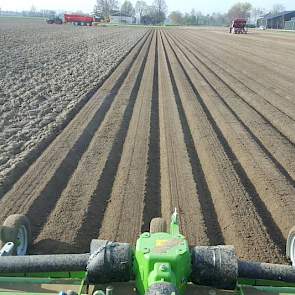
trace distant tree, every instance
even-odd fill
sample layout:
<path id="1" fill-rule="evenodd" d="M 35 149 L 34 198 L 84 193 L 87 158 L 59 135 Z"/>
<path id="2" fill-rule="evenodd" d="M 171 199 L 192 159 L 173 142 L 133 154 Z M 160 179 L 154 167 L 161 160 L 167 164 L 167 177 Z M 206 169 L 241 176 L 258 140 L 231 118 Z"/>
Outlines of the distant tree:
<path id="1" fill-rule="evenodd" d="M 277 14 L 281 12 L 285 11 L 285 6 L 281 4 L 277 4 L 273 5 L 272 12 L 270 13 L 274 14 Z"/>
<path id="2" fill-rule="evenodd" d="M 118 9 L 118 1 L 116 0 L 97 0 L 96 6 L 94 8 L 94 14 L 99 15 L 103 17 L 108 18 L 111 14 L 112 11 Z"/>
<path id="3" fill-rule="evenodd" d="M 197 25 L 197 15 L 195 9 L 192 9 L 191 12 L 191 19 L 190 22 L 191 20 L 191 25 Z"/>
<path id="4" fill-rule="evenodd" d="M 228 18 L 226 14 L 218 13 L 211 13 L 213 14 L 209 17 L 209 21 L 208 24 L 210 25 L 217 26 L 221 26 L 225 25 L 230 22 L 229 21 Z"/>
<path id="5" fill-rule="evenodd" d="M 196 12 L 194 9 L 189 13 L 185 13 L 184 15 L 180 12 L 178 11 L 174 11 L 170 13 L 169 18 L 171 20 L 172 24 L 183 25 L 195 26 L 200 25 L 207 25 L 222 26 L 228 23 L 228 19 L 227 14 L 215 13 L 204 15 L 200 12 Z"/>
<path id="6" fill-rule="evenodd" d="M 204 16 L 203 16 L 202 12 L 198 11 L 197 13 L 196 11 L 196 25 L 202 25 L 203 24 L 203 20 Z"/>
<path id="7" fill-rule="evenodd" d="M 169 19 L 170 19 L 172 24 L 176 25 L 180 25 L 183 24 L 184 19 L 183 18 L 183 14 L 179 11 L 172 11 L 169 15 Z"/>
<path id="8" fill-rule="evenodd" d="M 135 11 L 139 16 L 140 20 L 140 22 L 143 15 L 144 15 L 146 11 L 148 6 L 145 1 L 140 0 L 136 2 L 135 7 Z"/>
<path id="9" fill-rule="evenodd" d="M 121 13 L 124 15 L 129 16 L 131 16 L 129 17 L 134 16 L 135 11 L 133 6 L 131 2 L 127 0 L 124 0 L 126 1 L 122 4 L 121 9 Z"/>
<path id="10" fill-rule="evenodd" d="M 228 14 L 229 19 L 231 20 L 235 18 L 243 18 L 247 19 L 250 17 L 251 13 L 252 6 L 251 3 L 247 2 L 239 2 L 235 4 L 229 9 Z"/>
<path id="11" fill-rule="evenodd" d="M 149 5 L 151 6 L 147 6 L 141 19 L 141 23 L 144 24 L 149 25 L 147 24 L 152 24 L 154 25 L 159 23 L 159 19 L 162 18 L 163 18 L 159 13 L 157 9 L 158 8 L 153 5 Z M 165 18 L 165 14 L 164 16 L 164 20 Z"/>
<path id="12" fill-rule="evenodd" d="M 253 8 L 251 11 L 251 21 L 256 24 L 258 19 L 258 18 L 266 14 L 266 10 L 263 8 Z"/>
<path id="13" fill-rule="evenodd" d="M 30 10 L 29 13 L 30 16 L 36 16 L 37 10 L 35 6 L 33 5 L 32 5 Z"/>
<path id="14" fill-rule="evenodd" d="M 165 21 L 166 17 L 166 15 L 168 8 L 165 0 L 154 0 L 153 5 L 154 9 L 155 7 L 157 19 L 157 23 L 163 23 Z"/>

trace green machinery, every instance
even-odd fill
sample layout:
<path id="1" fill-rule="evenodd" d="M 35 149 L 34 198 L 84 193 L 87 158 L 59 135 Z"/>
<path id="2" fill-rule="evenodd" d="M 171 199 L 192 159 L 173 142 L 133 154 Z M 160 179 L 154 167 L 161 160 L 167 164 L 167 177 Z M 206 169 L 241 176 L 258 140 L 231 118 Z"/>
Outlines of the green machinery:
<path id="1" fill-rule="evenodd" d="M 225 295 L 229 294 L 254 295 L 269 293 L 276 293 L 295 294 L 295 270 L 294 266 L 295 246 L 295 227 L 290 232 L 287 244 L 287 255 L 294 265 L 280 265 L 243 261 L 238 259 L 232 246 L 201 246 L 189 247 L 187 240 L 180 232 L 178 215 L 176 211 L 172 214 L 169 232 L 167 231 L 165 221 L 161 218 L 156 218 L 151 221 L 149 232 L 142 233 L 138 239 L 135 250 L 128 243 L 120 243 L 101 240 L 92 240 L 89 253 L 81 254 L 47 255 L 24 255 L 30 244 L 31 233 L 28 220 L 22 215 L 9 216 L 0 229 L 2 244 L 0 254 L 0 295 L 9 294 L 50 294 L 73 295 L 81 294 L 108 295 L 123 295 L 128 294 L 151 295 L 179 295 L 194 294 Z"/>

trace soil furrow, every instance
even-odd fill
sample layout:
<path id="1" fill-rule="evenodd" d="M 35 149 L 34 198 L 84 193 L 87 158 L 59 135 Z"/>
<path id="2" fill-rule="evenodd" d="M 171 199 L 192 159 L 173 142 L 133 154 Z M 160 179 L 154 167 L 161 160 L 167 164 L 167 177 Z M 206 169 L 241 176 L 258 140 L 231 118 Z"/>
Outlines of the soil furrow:
<path id="1" fill-rule="evenodd" d="M 224 102 L 236 116 L 237 120 L 239 120 L 244 127 L 252 136 L 260 147 L 273 162 L 276 167 L 289 182 L 290 186 L 295 187 L 295 167 L 293 163 L 295 160 L 295 149 L 294 144 L 287 139 L 282 133 L 278 132 L 273 125 L 272 125 L 252 107 L 248 108 L 249 104 L 244 105 L 243 103 L 245 100 L 223 80 L 225 76 L 221 75 L 217 75 L 214 71 L 213 73 L 217 80 L 212 87 L 219 94 L 221 98 L 224 97 Z M 201 63 L 209 72 L 213 71 L 201 61 Z M 206 79 L 214 82 L 214 76 L 211 80 L 210 73 L 206 77 Z M 188 50 L 198 61 L 200 61 L 197 56 Z M 228 87 L 222 87 L 224 83 Z M 241 95 L 247 96 L 246 92 Z M 198 63 L 196 67 L 199 67 Z"/>
<path id="2" fill-rule="evenodd" d="M 237 146 L 242 143 L 243 146 L 247 147 L 248 153 L 250 152 L 248 159 L 243 161 L 245 158 L 245 152 L 238 157 L 263 201 L 258 198 L 254 201 L 261 215 L 265 220 L 265 224 L 269 225 L 269 232 L 273 234 L 273 238 L 283 251 L 286 237 L 290 228 L 294 222 L 294 209 L 293 202 L 295 194 L 294 181 L 281 165 L 275 158 L 279 154 L 285 157 L 287 165 L 291 165 L 290 160 L 295 153 L 291 150 L 284 150 L 286 142 L 282 142 L 281 145 L 277 145 L 276 150 L 271 149 L 272 153 L 269 152 L 243 121 L 239 118 L 237 114 L 242 114 L 242 116 L 249 126 L 253 126 L 252 120 L 255 124 L 259 119 L 253 119 L 254 112 L 243 113 L 243 106 L 237 107 L 233 110 L 232 107 L 237 101 L 237 99 L 230 99 L 231 95 L 220 94 L 216 87 L 216 82 L 213 86 L 214 79 L 211 79 L 201 74 L 206 72 L 206 70 L 199 74 L 207 81 L 210 87 L 231 112 L 223 115 L 227 120 L 237 131 L 240 139 L 230 136 L 233 146 Z M 193 54 L 191 54 L 192 63 L 198 72 L 202 67 L 195 58 Z M 264 140 L 269 140 L 269 146 L 275 145 L 276 136 L 269 136 L 265 135 Z M 267 125 L 262 124 L 262 128 L 258 131 L 269 128 Z M 285 153 L 284 155 L 280 154 L 283 149 Z M 235 124 L 235 118 L 239 124 Z M 274 195 L 276 201 L 274 204 Z"/>
<path id="3" fill-rule="evenodd" d="M 291 100 L 293 92 L 293 86 L 290 78 L 284 77 L 285 71 L 284 71 L 282 76 L 280 70 L 277 70 L 277 67 L 269 67 L 268 63 L 262 62 L 260 58 L 255 57 L 251 54 L 247 54 L 237 55 L 239 51 L 238 49 L 233 56 L 233 50 L 223 43 L 219 44 L 198 34 L 184 34 L 185 38 L 191 39 L 197 45 L 199 49 L 203 48 L 202 52 L 206 51 L 213 52 L 222 58 L 222 63 L 225 61 L 234 64 L 234 66 L 238 71 L 246 73 L 256 80 L 264 83 L 266 87 L 270 89 L 274 92 L 286 97 L 287 99 Z M 274 71 L 278 71 L 276 75 L 274 75 Z M 258 73 L 262 73 L 259 76 Z M 249 86 L 253 86 L 250 83 Z M 236 61 L 240 61 L 237 63 Z"/>
<path id="4" fill-rule="evenodd" d="M 280 71 L 280 74 L 287 78 L 294 74 L 294 69 L 290 68 L 289 60 L 293 60 L 292 59 L 293 54 L 288 55 L 285 53 L 276 53 L 276 51 L 272 49 L 271 52 L 273 53 L 270 55 L 264 53 L 268 51 L 268 47 L 264 45 L 261 50 L 257 47 L 253 51 L 253 42 L 250 46 L 245 40 L 239 43 L 234 42 L 231 37 L 235 37 L 230 35 L 223 37 L 220 41 L 217 37 L 217 39 L 212 39 L 212 36 L 205 35 L 201 33 L 203 41 L 208 40 L 213 41 L 216 46 L 221 44 L 226 46 L 235 52 L 235 56 L 238 58 L 243 58 L 246 56 L 251 56 L 257 60 L 257 63 L 262 66 L 270 69 L 276 72 Z"/>
<path id="5" fill-rule="evenodd" d="M 76 52 L 54 45 L 54 55 L 49 55 L 48 40 L 54 38 L 65 44 L 62 36 L 57 39 L 55 26 L 43 26 L 44 33 L 49 30 L 53 37 L 43 36 L 44 42 L 30 46 L 22 43 L 27 41 L 23 38 L 13 46 L 10 36 L 13 29 L 3 28 L 8 44 L 2 45 L 9 56 L 4 62 L 10 74 L 0 70 L 9 88 L 8 97 L 0 88 L 0 144 L 2 148 L 0 156 L 0 196 L 3 188 L 3 175 L 16 170 L 14 184 L 6 187 L 7 193 L 0 198 L 0 223 L 10 214 L 23 213 L 31 219 L 34 242 L 30 253 L 68 253 L 89 251 L 90 239 L 100 238 L 135 244 L 138 234 L 148 230 L 152 217 L 163 217 L 169 225 L 172 212 L 176 207 L 180 215 L 181 230 L 191 245 L 233 244 L 240 259 L 277 263 L 286 262 L 285 247 L 288 232 L 295 222 L 295 132 L 294 63 L 293 55 L 295 35 L 250 30 L 248 35 L 230 35 L 225 28 L 155 28 L 148 30 L 136 28 L 85 28 L 85 37 L 77 33 L 74 41 Z M 31 143 L 41 143 L 44 122 L 49 122 L 52 118 L 66 113 L 74 107 L 72 120 L 50 138 L 51 144 L 22 163 L 22 150 L 17 154 L 19 136 L 26 136 L 28 127 L 42 126 L 40 130 L 29 130 L 30 140 L 24 143 L 30 151 Z M 91 98 L 85 94 L 85 89 L 91 90 L 128 49 L 129 53 L 119 64 Z M 62 81 L 42 76 L 45 63 Z M 27 54 L 28 61 L 21 61 L 24 55 L 19 51 L 25 48 L 31 49 Z M 28 73 L 32 73 L 32 79 L 22 72 L 22 66 L 29 66 Z M 72 28 L 65 26 L 60 31 L 72 33 Z M 18 167 L 14 167 L 14 154 L 18 156 Z M 59 67 L 52 57 L 64 61 Z M 15 121 L 15 110 L 18 116 L 26 121 Z M 75 64 L 75 56 L 82 58 Z M 32 54 L 40 51 L 42 56 Z M 96 36 L 95 29 L 102 35 Z"/>
<path id="6" fill-rule="evenodd" d="M 184 233 L 188 238 L 190 245 L 201 244 L 209 244 L 206 228 L 200 204 L 187 149 L 176 102 L 176 95 L 175 90 L 168 66 L 169 61 L 166 59 L 162 37 L 159 37 L 158 53 L 159 59 L 159 99 L 160 121 L 160 131 L 161 139 L 160 143 L 161 163 L 161 190 L 162 214 L 169 225 L 171 214 L 176 207 L 180 215 L 181 227 Z"/>
<path id="7" fill-rule="evenodd" d="M 99 238 L 129 242 L 135 244 L 137 236 L 141 233 L 141 229 L 143 217 L 144 200 L 146 179 L 148 154 L 149 132 L 151 105 L 153 89 L 153 80 L 155 53 L 156 37 L 155 33 L 147 56 L 137 77 L 138 82 L 136 86 L 137 91 L 133 95 L 135 102 L 131 120 L 129 126 L 127 135 L 124 142 L 122 154 L 112 189 L 111 196 L 106 209 L 102 225 L 99 234 Z"/>
<path id="8" fill-rule="evenodd" d="M 144 68 L 144 62 L 150 45 L 151 35 L 145 43 L 136 59 L 132 65 L 127 75 L 118 92 L 114 93 L 115 100 L 104 121 L 93 137 L 91 144 L 81 159 L 77 168 L 66 188 L 61 195 L 55 208 L 49 217 L 48 221 L 36 241 L 43 241 L 47 239 L 53 239 L 60 242 L 60 247 L 55 248 L 56 252 L 69 251 L 63 247 L 63 243 L 67 243 L 79 250 L 86 251 L 92 238 L 97 237 L 108 201 L 119 162 L 121 157 L 122 149 L 128 127 L 134 104 L 134 100 L 139 78 L 133 78 Z M 40 252 L 41 245 L 37 247 Z"/>
<path id="9" fill-rule="evenodd" d="M 40 46 L 40 40 L 34 50 L 28 50 L 27 46 L 18 49 L 18 45 L 23 43 L 18 41 L 14 44 L 13 49 L 8 51 L 4 58 L 0 58 L 5 65 L 0 68 L 5 70 L 2 74 L 2 86 L 1 105 L 10 110 L 9 103 L 13 101 L 12 111 L 2 115 L 6 117 L 4 126 L 0 120 L 0 150 L 2 150 L 0 157 L 0 198 L 6 194 L 34 163 L 54 140 L 57 136 L 70 122 L 95 93 L 102 84 L 115 70 L 114 64 L 119 65 L 137 45 L 141 41 L 147 36 L 148 30 L 136 41 L 130 46 L 128 38 L 124 41 L 119 50 L 118 58 L 113 59 L 113 64 L 108 63 L 112 50 L 111 46 L 110 54 L 106 57 L 103 51 L 95 51 L 93 55 L 101 55 L 99 62 L 105 60 L 107 65 L 101 67 L 98 71 L 93 68 L 93 74 L 86 73 L 84 66 L 92 62 L 92 54 L 84 62 L 83 55 L 89 51 L 89 47 L 85 49 L 86 40 L 93 34 L 92 38 L 89 44 L 94 52 L 96 46 L 105 46 L 109 45 L 116 46 L 114 41 L 115 36 L 121 32 L 113 33 L 109 32 L 103 32 L 107 38 L 100 39 L 105 44 L 97 45 L 100 37 L 91 32 L 87 32 L 84 41 L 76 42 L 80 33 L 76 32 L 76 39 L 71 41 L 71 46 L 63 46 L 59 52 L 51 48 L 59 47 L 61 40 L 49 45 L 48 40 L 52 36 L 44 34 L 46 41 Z M 11 135 L 2 142 L 2 127 L 9 130 L 18 130 L 17 134 Z M 30 30 L 21 32 L 27 35 L 27 41 L 38 32 Z M 32 70 L 26 69 L 30 72 L 23 72 L 23 66 L 28 63 Z M 72 49 L 79 44 L 83 44 L 81 51 Z M 75 80 L 76 74 L 80 75 L 79 81 L 73 84 L 71 79 Z M 10 43 L 10 38 L 5 38 L 4 47 Z M 7 64 L 7 58 L 11 58 L 14 66 Z M 74 64 L 71 58 L 72 54 L 76 55 Z M 8 113 L 13 113 L 9 121 Z M 16 78 L 9 72 L 16 73 Z M 81 84 L 81 79 L 88 81 Z M 63 32 L 57 38 L 62 38 Z M 5 159 L 9 159 L 7 163 L 5 164 Z M 64 57 L 69 57 L 65 62 Z M 77 63 L 77 51 L 79 60 Z M 16 144 L 17 148 L 11 148 Z M 21 33 L 17 30 L 16 34 Z M 12 32 L 11 36 L 15 36 Z"/>
<path id="10" fill-rule="evenodd" d="M 211 245 L 224 244 L 222 233 L 214 206 L 209 188 L 205 178 L 204 172 L 201 165 L 200 160 L 196 151 L 191 131 L 188 124 L 183 106 L 181 100 L 182 96 L 186 95 L 185 91 L 183 91 L 183 87 L 179 84 L 182 78 L 178 71 L 175 67 L 173 63 L 174 59 L 171 56 L 171 50 L 167 44 L 166 37 L 164 40 L 165 48 L 164 46 L 167 62 L 169 59 L 168 66 L 175 96 L 177 106 L 184 135 L 185 143 L 187 148 L 187 152 L 189 156 L 193 175 L 197 190 L 198 196 L 198 200 L 200 204 L 201 210 L 200 214 L 203 216 L 206 228 L 206 234 L 208 238 Z M 199 243 L 205 241 L 198 241 Z"/>
<path id="11" fill-rule="evenodd" d="M 286 91 L 286 87 L 280 85 L 287 81 L 284 78 L 279 85 L 273 82 L 266 73 L 257 79 L 257 68 L 253 66 L 254 63 L 248 61 L 240 60 L 238 64 L 234 61 L 230 52 L 226 53 L 222 52 L 215 47 L 209 46 L 206 42 L 204 43 L 197 42 L 195 36 L 187 36 L 184 38 L 178 34 L 176 35 L 192 49 L 200 55 L 206 57 L 214 66 L 224 70 L 227 74 L 233 78 L 254 94 L 258 95 L 260 99 L 265 100 L 274 107 L 292 120 L 295 120 L 295 106 L 291 99 L 290 94 Z"/>
<path id="12" fill-rule="evenodd" d="M 190 62 L 179 48 L 173 48 L 184 75 L 190 86 L 186 87 L 189 94 L 182 96 L 184 108 L 190 125 L 190 129 L 194 131 L 193 135 L 195 143 L 210 191 L 224 238 L 225 243 L 231 243 L 235 245 L 239 256 L 249 259 L 266 260 L 270 257 L 278 261 L 282 261 L 281 253 L 270 237 L 260 216 L 252 201 L 252 194 L 256 192 L 251 189 L 245 173 L 239 163 L 239 160 L 224 136 L 225 125 L 227 129 L 226 136 L 229 133 L 235 136 L 235 132 L 229 128 L 225 122 L 221 120 L 220 113 L 216 109 L 220 103 L 218 98 L 201 75 L 195 71 Z M 268 245 L 267 250 L 262 245 Z M 255 254 L 252 252 L 254 246 L 255 248 Z"/>
<path id="13" fill-rule="evenodd" d="M 271 125 L 279 134 L 285 140 L 289 141 L 290 144 L 294 146 L 295 138 L 293 130 L 295 127 L 295 120 L 281 111 L 266 100 L 264 97 L 258 96 L 246 87 L 237 82 L 235 78 L 229 76 L 224 70 L 220 70 L 220 67 L 212 64 L 211 62 L 199 55 L 198 56 L 193 52 L 189 49 L 188 51 L 194 55 L 196 59 L 214 75 L 221 83 L 225 84 L 226 88 L 235 95 L 236 95 L 246 103 L 251 109 L 252 113 L 258 113 L 266 123 Z"/>
<path id="14" fill-rule="evenodd" d="M 161 181 L 160 168 L 160 142 L 159 119 L 159 96 L 158 73 L 158 39 L 156 36 L 156 45 L 154 65 L 153 82 L 153 88 L 151 101 L 150 130 L 149 138 L 148 159 L 148 167 L 146 183 L 144 209 L 143 213 L 143 217 L 142 232 L 149 231 L 149 227 L 151 219 L 155 217 L 161 216 L 161 189 L 160 185 Z M 158 31 L 155 32 L 158 34 Z"/>
<path id="15" fill-rule="evenodd" d="M 8 214 L 19 213 L 27 213 L 32 222 L 34 235 L 36 236 L 42 227 L 59 197 L 77 166 L 78 162 L 80 158 L 87 148 L 93 135 L 98 128 L 101 122 L 113 101 L 114 95 L 118 90 L 136 57 L 146 40 L 146 38 L 135 47 L 133 52 L 128 57 L 117 69 L 89 102 L 85 106 L 75 118 L 46 150 L 42 155 L 30 168 L 18 182 L 14 186 L 1 200 L 1 219 L 3 220 Z"/>
<path id="16" fill-rule="evenodd" d="M 294 210 L 293 201 L 295 193 L 293 182 L 290 183 L 290 179 L 286 178 L 285 175 L 280 173 L 281 171 L 276 164 L 271 154 L 266 151 L 249 129 L 239 118 L 226 101 L 216 90 L 209 80 L 203 75 L 192 61 L 195 61 L 193 56 L 187 57 L 193 65 L 195 69 L 209 85 L 209 89 L 213 90 L 218 98 L 218 102 L 222 101 L 226 107 L 224 110 L 222 104 L 215 104 L 220 106 L 219 112 L 222 112 L 224 118 L 227 118 L 224 124 L 231 125 L 236 131 L 239 136 L 234 136 L 230 131 L 227 133 L 228 128 L 224 128 L 222 132 L 227 135 L 230 142 L 238 157 L 243 166 L 259 194 L 259 198 L 255 198 L 254 202 L 258 208 L 261 216 L 265 218 L 265 224 L 269 227 L 268 231 L 273 234 L 273 239 L 275 239 L 283 252 L 285 242 L 288 232 L 294 221 Z M 240 146 L 242 149 L 234 149 Z M 248 114 L 250 118 L 252 114 Z M 259 199 L 262 198 L 263 202 Z M 246 156 L 248 152 L 248 158 Z M 276 201 L 274 203 L 274 197 Z M 223 121 L 220 126 L 224 123 Z"/>

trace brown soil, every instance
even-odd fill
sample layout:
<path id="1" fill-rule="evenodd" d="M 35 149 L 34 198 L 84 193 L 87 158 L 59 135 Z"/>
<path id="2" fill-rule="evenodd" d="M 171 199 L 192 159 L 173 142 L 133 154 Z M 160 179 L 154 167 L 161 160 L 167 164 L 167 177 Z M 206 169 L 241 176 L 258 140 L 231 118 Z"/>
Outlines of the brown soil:
<path id="1" fill-rule="evenodd" d="M 220 244 L 234 244 L 240 258 L 269 262 L 285 262 L 284 249 L 288 231 L 295 223 L 295 132 L 294 61 L 293 57 L 295 36 L 277 33 L 253 32 L 247 35 L 230 35 L 221 30 L 170 29 L 166 30 L 150 30 L 137 44 L 96 93 L 0 201 L 0 217 L 2 221 L 11 213 L 25 213 L 32 220 L 34 241 L 32 253 L 54 253 L 87 251 L 91 238 L 101 238 L 135 243 L 138 234 L 147 228 L 152 217 L 162 216 L 169 222 L 170 215 L 176 207 L 180 215 L 182 230 L 191 244 L 209 245 Z"/>

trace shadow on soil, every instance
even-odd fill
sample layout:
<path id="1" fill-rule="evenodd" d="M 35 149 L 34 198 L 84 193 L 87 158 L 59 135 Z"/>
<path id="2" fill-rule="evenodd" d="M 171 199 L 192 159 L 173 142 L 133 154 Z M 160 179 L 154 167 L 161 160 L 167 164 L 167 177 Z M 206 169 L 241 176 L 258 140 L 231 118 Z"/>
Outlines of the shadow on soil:
<path id="1" fill-rule="evenodd" d="M 49 239 L 45 239 L 35 243 L 34 243 L 30 249 L 30 254 L 38 255 L 38 254 L 42 255 L 51 254 L 77 254 L 81 253 L 81 250 L 75 245 L 64 242 L 63 242 L 56 240 Z"/>

